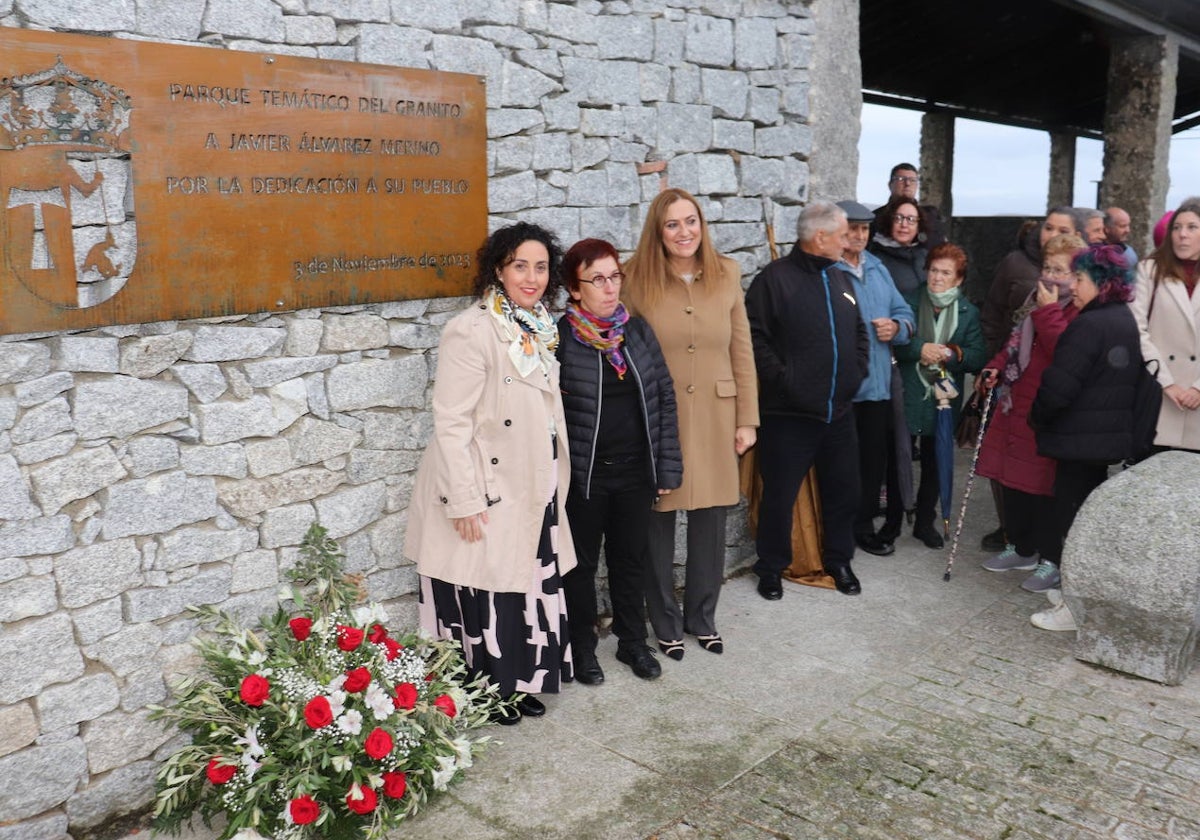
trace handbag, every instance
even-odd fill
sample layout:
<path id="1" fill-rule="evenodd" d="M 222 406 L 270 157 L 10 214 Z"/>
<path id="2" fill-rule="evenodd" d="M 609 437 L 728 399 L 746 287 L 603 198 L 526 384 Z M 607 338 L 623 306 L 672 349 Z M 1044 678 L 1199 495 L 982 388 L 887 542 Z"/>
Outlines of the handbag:
<path id="1" fill-rule="evenodd" d="M 955 439 L 958 447 L 971 450 L 975 447 L 982 420 L 982 398 L 978 391 L 975 391 L 963 406 L 955 431 Z"/>

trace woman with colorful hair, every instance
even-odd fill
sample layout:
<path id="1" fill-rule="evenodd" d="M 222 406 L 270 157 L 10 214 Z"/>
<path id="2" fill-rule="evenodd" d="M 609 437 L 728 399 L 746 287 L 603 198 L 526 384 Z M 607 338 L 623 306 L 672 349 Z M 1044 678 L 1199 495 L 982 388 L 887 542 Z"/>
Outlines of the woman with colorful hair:
<path id="1" fill-rule="evenodd" d="M 1059 338 L 1051 363 L 1045 370 L 1029 415 L 1029 424 L 1035 431 L 1039 454 L 1056 460 L 1051 517 L 1054 539 L 1042 549 L 1042 560 L 1060 566 L 1063 545 L 1077 513 L 1089 494 L 1107 478 L 1109 466 L 1126 460 L 1134 454 L 1134 401 L 1143 362 L 1137 323 L 1127 304 L 1134 296 L 1133 275 L 1121 246 L 1097 244 L 1076 255 L 1072 261 L 1075 282 L 1070 301 L 1079 314 Z M 1052 630 L 1074 630 L 1075 624 L 1063 601 L 1053 609 L 1033 615 L 1033 625 Z"/>
<path id="2" fill-rule="evenodd" d="M 657 336 L 674 383 L 684 469 L 682 485 L 669 495 L 660 498 L 651 517 L 650 542 L 652 580 L 647 592 L 647 609 L 661 649 L 670 659 L 683 659 L 683 633 L 694 635 L 704 651 L 723 653 L 723 641 L 716 627 L 715 612 L 724 576 L 727 510 L 739 501 L 738 457 L 755 444 L 759 422 L 756 371 L 738 263 L 717 253 L 699 203 L 689 192 L 674 187 L 661 192 L 649 206 L 636 251 L 627 264 L 627 280 L 621 296 L 633 315 L 645 318 Z M 674 568 L 676 511 L 687 511 L 686 575 L 682 614 L 676 601 Z"/>
<path id="3" fill-rule="evenodd" d="M 662 669 L 646 642 L 645 593 L 649 572 L 646 548 L 652 508 L 657 498 L 669 495 L 681 482 L 683 473 L 678 437 L 674 386 L 655 335 L 644 319 L 630 316 L 619 299 L 624 279 L 616 248 L 604 239 L 585 239 L 572 246 L 563 258 L 563 279 L 570 299 L 559 325 L 558 355 L 572 471 L 571 487 L 566 506 L 579 564 L 564 579 L 576 680 L 589 685 L 603 682 L 605 676 L 596 656 L 597 605 L 595 579 L 603 540 L 612 610 L 612 630 L 617 639 L 616 658 L 644 680 L 659 677 Z"/>

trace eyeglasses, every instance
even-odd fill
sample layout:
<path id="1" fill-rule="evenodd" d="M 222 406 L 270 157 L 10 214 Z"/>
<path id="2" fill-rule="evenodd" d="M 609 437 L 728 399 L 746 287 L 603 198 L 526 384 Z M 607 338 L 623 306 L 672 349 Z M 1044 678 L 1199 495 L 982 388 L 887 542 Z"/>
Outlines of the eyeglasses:
<path id="1" fill-rule="evenodd" d="M 892 178 L 892 181 L 898 183 L 908 185 L 914 185 L 920 182 L 919 176 L 901 176 L 897 175 Z"/>
<path id="2" fill-rule="evenodd" d="M 1043 266 L 1042 271 L 1043 275 L 1050 277 L 1069 277 L 1073 275 L 1073 273 L 1069 268 L 1067 269 Z"/>
<path id="3" fill-rule="evenodd" d="M 580 283 L 588 283 L 599 289 L 603 288 L 606 283 L 611 284 L 615 289 L 621 286 L 625 276 L 622 272 L 616 272 L 608 276 L 598 274 L 589 279 L 581 279 Z"/>
<path id="4" fill-rule="evenodd" d="M 895 215 L 894 218 L 895 222 L 906 225 L 916 225 L 919 220 L 919 216 L 907 215 Z"/>

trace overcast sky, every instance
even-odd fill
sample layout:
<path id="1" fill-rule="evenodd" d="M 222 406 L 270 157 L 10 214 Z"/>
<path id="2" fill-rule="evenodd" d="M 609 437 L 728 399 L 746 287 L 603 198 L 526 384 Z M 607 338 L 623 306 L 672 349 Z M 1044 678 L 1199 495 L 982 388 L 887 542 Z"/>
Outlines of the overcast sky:
<path id="1" fill-rule="evenodd" d="M 981 215 L 1008 214 L 1035 216 L 1045 212 L 1049 171 L 1049 134 L 1043 132 L 960 119 L 956 120 L 956 131 L 953 197 L 955 215 Z M 919 165 L 920 112 L 868 104 L 863 106 L 858 185 L 858 199 L 869 206 L 877 206 L 886 200 L 888 173 L 894 164 L 905 160 Z M 1200 194 L 1200 131 L 1192 130 L 1176 136 L 1171 143 L 1171 182 L 1166 205 L 1172 209 L 1190 195 Z M 1096 184 L 1102 173 L 1102 144 L 1099 140 L 1081 139 L 1077 141 L 1075 192 L 1075 206 L 1095 206 Z"/>

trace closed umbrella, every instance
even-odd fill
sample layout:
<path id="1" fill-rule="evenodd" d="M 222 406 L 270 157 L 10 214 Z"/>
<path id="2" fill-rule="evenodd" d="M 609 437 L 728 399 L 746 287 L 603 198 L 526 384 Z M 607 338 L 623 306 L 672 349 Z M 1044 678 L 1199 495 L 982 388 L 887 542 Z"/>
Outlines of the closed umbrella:
<path id="1" fill-rule="evenodd" d="M 956 444 L 954 432 L 954 422 L 952 401 L 958 396 L 958 390 L 953 380 L 943 367 L 933 387 L 933 393 L 937 403 L 935 422 L 934 444 L 939 483 L 940 507 L 943 520 L 945 538 L 949 539 L 950 508 L 953 494 L 953 470 Z"/>

